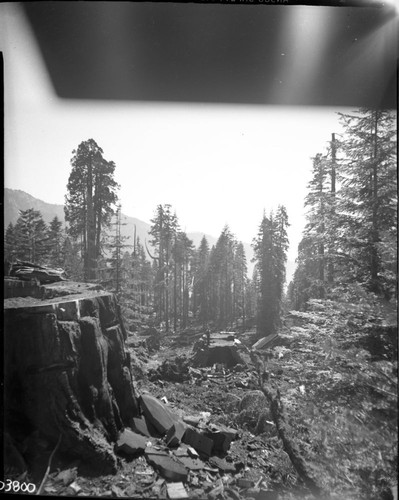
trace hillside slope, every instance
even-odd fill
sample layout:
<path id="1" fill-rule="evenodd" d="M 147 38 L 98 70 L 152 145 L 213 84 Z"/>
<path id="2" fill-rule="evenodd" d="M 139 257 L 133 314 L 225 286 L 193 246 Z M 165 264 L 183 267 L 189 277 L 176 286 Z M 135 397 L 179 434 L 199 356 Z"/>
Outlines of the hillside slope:
<path id="1" fill-rule="evenodd" d="M 56 216 L 61 220 L 64 221 L 64 206 L 62 205 L 46 203 L 21 190 L 17 190 L 6 188 L 4 190 L 4 227 L 6 228 L 10 222 L 14 224 L 17 220 L 21 211 L 32 208 L 41 212 L 44 220 L 48 223 Z"/>

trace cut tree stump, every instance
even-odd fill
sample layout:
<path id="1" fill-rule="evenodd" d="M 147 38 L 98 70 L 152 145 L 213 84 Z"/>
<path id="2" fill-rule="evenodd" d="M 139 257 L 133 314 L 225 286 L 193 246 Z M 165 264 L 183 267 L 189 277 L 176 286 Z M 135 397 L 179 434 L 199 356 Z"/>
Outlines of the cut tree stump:
<path id="1" fill-rule="evenodd" d="M 5 340 L 5 424 L 11 435 L 15 428 L 15 422 L 23 420 L 29 423 L 30 432 L 37 429 L 51 442 L 56 443 L 61 433 L 60 452 L 64 452 L 90 462 L 93 468 L 100 473 L 116 472 L 116 458 L 112 447 L 120 432 L 135 417 L 139 415 L 138 401 L 134 390 L 129 357 L 124 348 L 126 334 L 118 305 L 113 294 L 91 289 L 83 284 L 64 282 L 48 292 L 55 298 L 41 300 L 29 297 L 5 299 Z"/>

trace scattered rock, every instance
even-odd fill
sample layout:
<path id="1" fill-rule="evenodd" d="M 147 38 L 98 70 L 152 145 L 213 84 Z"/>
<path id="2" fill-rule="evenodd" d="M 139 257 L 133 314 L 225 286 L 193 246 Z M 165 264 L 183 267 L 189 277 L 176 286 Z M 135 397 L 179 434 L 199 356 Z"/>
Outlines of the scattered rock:
<path id="1" fill-rule="evenodd" d="M 214 456 L 209 459 L 209 464 L 213 465 L 224 472 L 232 472 L 232 473 L 236 472 L 236 468 L 235 468 L 234 464 L 228 462 L 224 459 L 217 456 Z"/>
<path id="2" fill-rule="evenodd" d="M 213 444 L 212 451 L 216 453 L 225 453 L 229 450 L 232 439 L 231 435 L 227 435 L 223 432 L 215 431 L 217 432 L 207 432 L 206 435 L 208 437 L 212 440 Z"/>
<path id="3" fill-rule="evenodd" d="M 130 429 L 125 429 L 119 438 L 116 444 L 116 452 L 122 452 L 129 455 L 135 455 L 144 452 L 146 447 L 147 441 L 144 437 L 129 430 Z"/>
<path id="4" fill-rule="evenodd" d="M 156 398 L 148 394 L 143 394 L 140 399 L 144 415 L 147 421 L 151 423 L 161 435 L 164 435 L 179 419 L 160 401 Z"/>
<path id="5" fill-rule="evenodd" d="M 191 470 L 200 470 L 204 469 L 205 465 L 203 461 L 198 458 L 195 459 L 190 457 L 185 456 L 181 456 L 179 457 L 178 457 L 180 462 L 188 469 Z"/>
<path id="6" fill-rule="evenodd" d="M 155 454 L 145 452 L 148 463 L 154 467 L 159 473 L 163 477 L 172 481 L 187 481 L 188 472 L 181 462 L 177 461 L 177 459 L 174 459 L 166 453 L 160 454 L 161 453 Z"/>
<path id="7" fill-rule="evenodd" d="M 223 453 L 227 452 L 230 447 L 232 440 L 237 438 L 238 432 L 234 429 L 233 429 L 220 425 L 216 426 L 212 425 L 209 430 L 205 432 L 206 436 L 210 438 L 213 442 L 213 452 L 219 452 Z"/>
<path id="8" fill-rule="evenodd" d="M 198 427 L 201 421 L 201 417 L 200 416 L 196 416 L 188 415 L 190 416 L 185 416 L 183 417 L 183 421 L 189 425 L 193 426 L 194 427 Z"/>
<path id="9" fill-rule="evenodd" d="M 145 418 L 141 417 L 142 418 L 133 418 L 132 427 L 140 434 L 151 438 L 151 434 L 148 428 Z"/>
<path id="10" fill-rule="evenodd" d="M 170 428 L 166 435 L 166 443 L 168 447 L 177 447 L 180 443 L 186 431 L 187 427 L 183 422 L 179 421 L 178 421 Z"/>
<path id="11" fill-rule="evenodd" d="M 195 429 L 190 427 L 188 427 L 183 437 L 183 442 L 191 446 L 199 453 L 209 456 L 212 454 L 213 444 L 212 438 L 211 439 Z"/>

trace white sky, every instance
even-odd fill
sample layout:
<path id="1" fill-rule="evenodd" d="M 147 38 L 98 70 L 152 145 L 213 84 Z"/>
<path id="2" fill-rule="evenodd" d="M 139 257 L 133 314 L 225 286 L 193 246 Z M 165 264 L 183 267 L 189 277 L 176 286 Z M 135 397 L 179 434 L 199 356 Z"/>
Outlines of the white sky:
<path id="1" fill-rule="evenodd" d="M 303 202 L 312 165 L 310 158 L 327 147 L 332 132 L 340 132 L 336 111 L 349 111 L 344 109 L 316 108 L 291 108 L 264 106 L 202 105 L 60 100 L 55 94 L 31 30 L 17 4 L 5 3 L 0 5 L 0 47 L 4 54 L 5 66 L 5 187 L 20 189 L 46 202 L 63 204 L 73 151 L 84 140 L 93 138 L 104 151 L 104 157 L 116 163 L 116 180 L 121 186 L 119 194 L 124 214 L 149 222 L 158 203 L 170 203 L 175 209 L 182 228 L 188 232 L 199 231 L 218 237 L 226 223 L 238 239 L 250 243 L 256 235 L 263 213 L 282 204 L 286 206 L 291 225 L 289 236 L 291 244 L 289 258 L 294 260 L 304 222 Z"/>

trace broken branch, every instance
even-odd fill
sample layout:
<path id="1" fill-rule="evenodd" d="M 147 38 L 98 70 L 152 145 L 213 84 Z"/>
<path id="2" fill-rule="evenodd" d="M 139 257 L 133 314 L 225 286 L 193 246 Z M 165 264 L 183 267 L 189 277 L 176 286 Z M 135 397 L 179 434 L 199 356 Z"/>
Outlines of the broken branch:
<path id="1" fill-rule="evenodd" d="M 43 488 L 49 474 L 51 466 L 52 460 L 61 442 L 62 435 L 60 432 L 59 438 L 55 447 L 49 458 L 49 460 L 47 468 L 41 483 L 37 492 L 37 495 L 41 495 Z"/>

